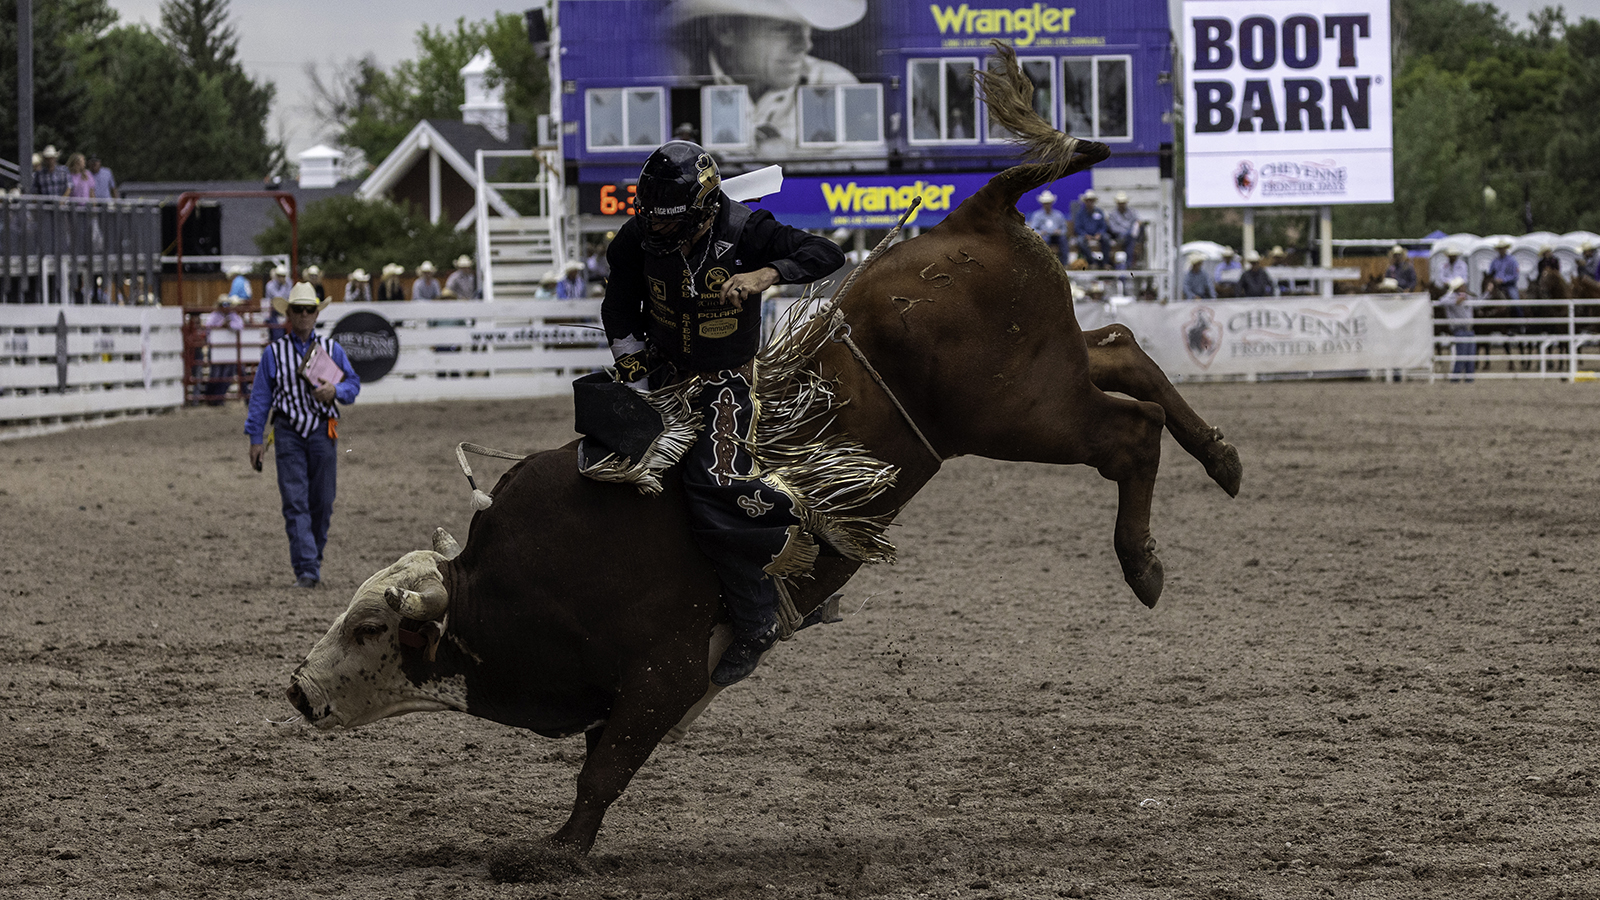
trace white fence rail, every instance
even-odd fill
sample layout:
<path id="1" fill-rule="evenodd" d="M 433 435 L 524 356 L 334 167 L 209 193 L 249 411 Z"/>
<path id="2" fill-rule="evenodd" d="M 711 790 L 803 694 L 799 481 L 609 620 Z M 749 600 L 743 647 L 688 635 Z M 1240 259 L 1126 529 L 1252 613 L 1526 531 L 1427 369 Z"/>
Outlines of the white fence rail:
<path id="1" fill-rule="evenodd" d="M 150 412 L 178 406 L 183 402 L 183 344 L 181 311 L 175 308 L 78 305 L 58 306 L 0 304 L 0 436 L 37 432 L 97 419 Z"/>
<path id="2" fill-rule="evenodd" d="M 1475 377 L 1487 379 L 1525 379 L 1532 378 L 1594 381 L 1600 368 L 1600 299 L 1562 300 L 1530 299 L 1526 300 L 1472 300 L 1467 305 L 1473 309 L 1473 336 L 1452 336 L 1445 320 L 1436 320 L 1434 378 L 1447 376 L 1470 347 Z M 1458 344 L 1464 354 L 1456 356 Z"/>

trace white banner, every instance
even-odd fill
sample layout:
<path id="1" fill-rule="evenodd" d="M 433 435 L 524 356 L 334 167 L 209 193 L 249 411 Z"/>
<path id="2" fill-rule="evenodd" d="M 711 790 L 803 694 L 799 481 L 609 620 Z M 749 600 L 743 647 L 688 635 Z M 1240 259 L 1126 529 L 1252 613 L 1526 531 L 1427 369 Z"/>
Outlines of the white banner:
<path id="1" fill-rule="evenodd" d="M 1295 297 L 1160 304 L 1139 302 L 1113 307 L 1102 304 L 1080 304 L 1075 307 L 1081 327 L 1088 331 L 1117 321 L 1129 327 L 1145 351 L 1170 377 L 1247 376 L 1274 373 L 1305 373 L 1427 368 L 1432 364 L 1432 307 L 1427 294 L 1383 295 L 1342 295 L 1331 298 Z"/>
<path id="2" fill-rule="evenodd" d="M 1186 201 L 1189 206 L 1263 206 L 1393 202 L 1393 113 L 1390 86 L 1390 0 L 1185 0 L 1183 8 L 1185 165 Z"/>

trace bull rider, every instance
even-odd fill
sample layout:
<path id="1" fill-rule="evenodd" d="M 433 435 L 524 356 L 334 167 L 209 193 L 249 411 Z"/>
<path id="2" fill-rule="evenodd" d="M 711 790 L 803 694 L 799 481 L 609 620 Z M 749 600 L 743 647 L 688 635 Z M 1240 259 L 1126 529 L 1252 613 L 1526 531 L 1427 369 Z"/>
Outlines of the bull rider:
<path id="1" fill-rule="evenodd" d="M 695 539 L 717 569 L 734 630 L 733 641 L 712 673 L 712 682 L 726 687 L 748 676 L 778 637 L 778 593 L 770 573 L 800 535 L 800 521 L 789 496 L 753 474 L 755 464 L 744 448 L 753 427 L 753 360 L 760 348 L 761 297 L 774 284 L 807 284 L 838 270 L 846 260 L 832 241 L 777 222 L 769 211 L 753 210 L 725 196 L 716 162 L 699 144 L 675 139 L 652 152 L 641 170 L 636 197 L 637 214 L 620 228 L 605 255 L 611 272 L 601 308 L 603 325 L 622 380 L 639 390 L 658 388 L 696 374 L 705 382 L 695 401 L 706 426 L 681 461 L 682 480 Z"/>
<path id="2" fill-rule="evenodd" d="M 314 332 L 319 312 L 329 301 L 320 298 L 311 283 L 296 283 L 287 297 L 274 298 L 274 308 L 287 318 L 288 332 L 264 347 L 252 389 L 245 431 L 250 440 L 249 459 L 254 470 L 261 471 L 268 425 L 272 427 L 277 477 L 296 587 L 316 588 L 336 491 L 338 404 L 354 403 L 361 383 L 340 344 Z"/>

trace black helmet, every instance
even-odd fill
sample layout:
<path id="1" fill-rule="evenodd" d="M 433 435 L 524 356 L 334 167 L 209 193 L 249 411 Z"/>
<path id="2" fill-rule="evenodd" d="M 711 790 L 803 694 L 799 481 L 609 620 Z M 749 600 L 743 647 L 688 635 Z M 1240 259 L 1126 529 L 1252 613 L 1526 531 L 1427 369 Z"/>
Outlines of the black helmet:
<path id="1" fill-rule="evenodd" d="M 717 165 L 708 152 L 697 143 L 675 140 L 663 145 L 651 154 L 641 170 L 635 203 L 637 214 L 645 228 L 642 244 L 643 250 L 654 255 L 674 253 L 719 211 L 721 180 Z"/>

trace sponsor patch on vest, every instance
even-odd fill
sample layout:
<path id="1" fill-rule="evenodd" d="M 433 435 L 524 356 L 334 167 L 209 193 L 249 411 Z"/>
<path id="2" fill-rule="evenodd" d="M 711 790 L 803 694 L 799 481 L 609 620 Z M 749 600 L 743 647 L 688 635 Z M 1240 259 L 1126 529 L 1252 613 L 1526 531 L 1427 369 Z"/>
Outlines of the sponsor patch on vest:
<path id="1" fill-rule="evenodd" d="M 699 336 L 711 339 L 715 339 L 727 337 L 735 333 L 738 329 L 738 323 L 736 319 L 731 317 L 725 317 L 707 321 L 700 324 L 698 330 Z"/>
<path id="2" fill-rule="evenodd" d="M 725 268 L 718 267 L 712 269 L 706 273 L 705 279 L 707 289 L 711 291 L 720 292 L 723 286 L 730 277 L 729 273 Z"/>

